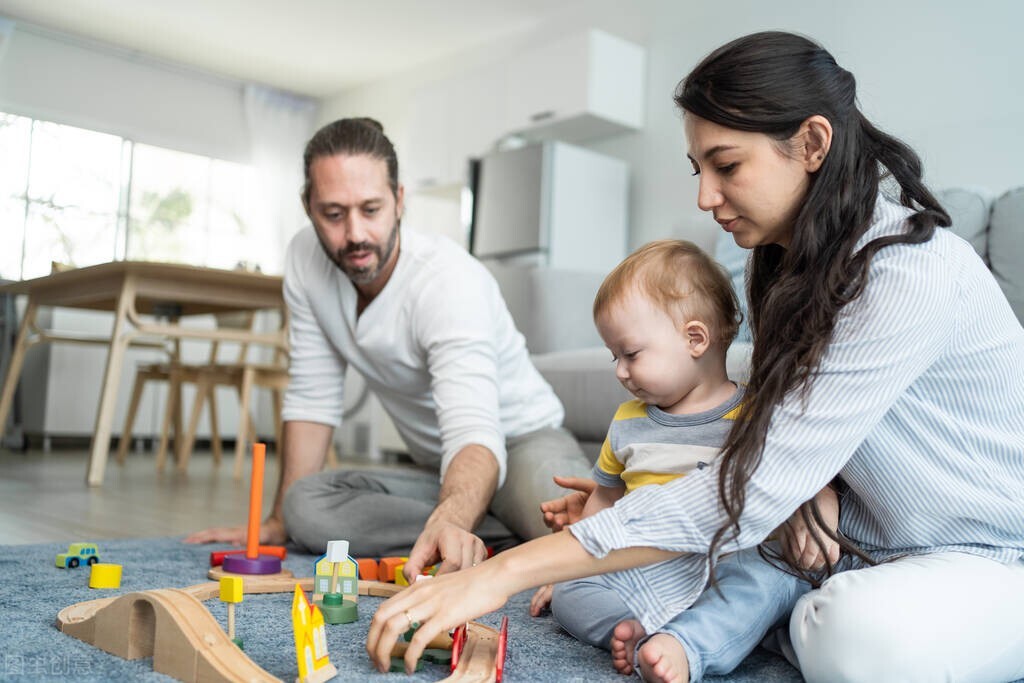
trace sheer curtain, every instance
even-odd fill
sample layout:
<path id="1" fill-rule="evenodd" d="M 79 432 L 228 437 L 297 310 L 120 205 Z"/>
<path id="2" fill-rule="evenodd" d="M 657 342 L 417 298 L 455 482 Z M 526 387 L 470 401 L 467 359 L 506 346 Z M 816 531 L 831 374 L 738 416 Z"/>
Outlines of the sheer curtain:
<path id="1" fill-rule="evenodd" d="M 244 91 L 244 107 L 250 142 L 251 162 L 256 177 L 246 204 L 251 207 L 248 222 L 256 234 L 256 239 L 251 241 L 257 252 L 247 256 L 247 261 L 260 264 L 264 273 L 282 274 L 285 250 L 292 235 L 308 222 L 299 197 L 303 180 L 302 157 L 305 144 L 313 132 L 317 103 L 312 99 L 299 97 L 261 86 L 247 85 Z M 256 392 L 254 399 L 257 434 L 272 434 L 274 423 L 270 398 L 267 392 Z M 250 358 L 259 362 L 271 362 L 273 354 L 269 349 L 262 347 L 250 351 Z M 261 316 L 256 324 L 266 331 L 278 322 Z"/>
<path id="2" fill-rule="evenodd" d="M 255 85 L 247 85 L 244 92 L 244 108 L 250 137 L 251 163 L 255 172 L 255 181 L 250 205 L 255 209 L 252 214 L 253 229 L 257 232 L 260 253 L 250 255 L 248 260 L 259 263 L 265 273 L 282 273 L 285 248 L 292 235 L 307 222 L 300 200 L 300 192 L 303 180 L 302 155 L 305 144 L 313 132 L 317 104 L 314 100 Z"/>

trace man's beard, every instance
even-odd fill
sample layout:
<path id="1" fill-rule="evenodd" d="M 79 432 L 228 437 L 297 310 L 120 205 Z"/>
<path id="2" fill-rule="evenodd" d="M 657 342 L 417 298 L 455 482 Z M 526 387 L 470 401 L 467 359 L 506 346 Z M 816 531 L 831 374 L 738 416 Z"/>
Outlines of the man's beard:
<path id="1" fill-rule="evenodd" d="M 383 248 L 379 245 L 370 242 L 350 243 L 344 248 L 332 254 L 325 243 L 320 239 L 321 245 L 330 260 L 356 285 L 364 285 L 374 281 L 380 274 L 390 259 L 396 246 L 400 225 L 400 219 L 396 217 L 395 222 Z M 347 253 L 370 251 L 377 255 L 377 260 L 375 264 L 365 267 L 354 267 L 345 264 L 344 257 Z"/>

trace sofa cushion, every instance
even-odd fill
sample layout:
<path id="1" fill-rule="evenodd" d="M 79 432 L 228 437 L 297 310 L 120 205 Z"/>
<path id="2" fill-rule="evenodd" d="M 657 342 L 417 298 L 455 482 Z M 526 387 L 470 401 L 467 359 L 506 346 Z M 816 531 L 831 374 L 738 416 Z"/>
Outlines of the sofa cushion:
<path id="1" fill-rule="evenodd" d="M 960 188 L 949 188 L 935 193 L 938 200 L 950 215 L 952 222 L 950 229 L 969 243 L 988 265 L 990 249 L 988 237 L 989 218 L 992 205 L 991 196 L 985 191 Z"/>
<path id="2" fill-rule="evenodd" d="M 604 346 L 584 349 L 553 352 L 531 356 L 534 365 L 551 386 L 563 404 L 565 411 L 564 426 L 582 442 L 603 442 L 610 423 L 619 405 L 633 398 L 616 378 L 610 352 Z M 734 342 L 728 351 L 727 370 L 730 378 L 738 382 L 745 382 L 748 377 L 752 345 L 748 342 Z"/>
<path id="3" fill-rule="evenodd" d="M 1018 319 L 1024 323 L 1024 188 L 1017 188 L 1006 193 L 997 199 L 993 206 L 989 228 L 989 260 L 994 276 L 1006 295 Z"/>
<path id="4" fill-rule="evenodd" d="M 598 346 L 602 343 L 593 324 L 592 311 L 594 297 L 606 273 L 549 268 L 540 266 L 506 264 L 486 260 L 485 265 L 495 277 L 517 328 L 525 337 L 528 350 L 535 355 L 554 351 Z"/>
<path id="5" fill-rule="evenodd" d="M 554 352 L 532 356 L 533 363 L 553 389 L 565 408 L 565 427 L 581 442 L 603 442 L 610 423 L 619 405 L 631 397 L 615 376 L 610 352 L 601 346 L 592 348 Z"/>

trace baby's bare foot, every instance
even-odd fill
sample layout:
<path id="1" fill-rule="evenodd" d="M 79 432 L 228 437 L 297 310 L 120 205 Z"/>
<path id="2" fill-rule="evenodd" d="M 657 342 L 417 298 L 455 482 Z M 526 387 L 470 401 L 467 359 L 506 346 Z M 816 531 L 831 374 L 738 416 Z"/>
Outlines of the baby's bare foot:
<path id="1" fill-rule="evenodd" d="M 628 675 L 634 672 L 633 662 L 634 652 L 638 641 L 645 636 L 646 632 L 639 621 L 630 619 L 623 621 L 616 625 L 610 643 L 613 665 L 620 674 Z"/>
<path id="2" fill-rule="evenodd" d="M 643 680 L 656 683 L 689 683 L 689 667 L 685 651 L 679 641 L 669 635 L 662 633 L 658 633 L 645 642 L 639 653 L 638 658 Z"/>

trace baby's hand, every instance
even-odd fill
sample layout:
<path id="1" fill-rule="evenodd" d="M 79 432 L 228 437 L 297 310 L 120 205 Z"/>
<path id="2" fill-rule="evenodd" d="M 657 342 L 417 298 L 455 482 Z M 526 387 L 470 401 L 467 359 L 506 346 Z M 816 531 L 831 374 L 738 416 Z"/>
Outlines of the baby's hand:
<path id="1" fill-rule="evenodd" d="M 537 589 L 532 598 L 530 604 L 530 615 L 535 617 L 540 615 L 550 604 L 553 591 L 553 584 L 548 584 Z"/>
<path id="2" fill-rule="evenodd" d="M 833 565 L 838 561 L 840 553 L 839 545 L 822 530 L 815 528 L 825 548 L 824 554 L 814 538 L 808 524 L 814 522 L 809 509 L 805 520 L 803 506 L 800 506 L 786 522 L 777 529 L 777 534 L 787 561 L 799 568 L 806 570 L 820 570 L 826 567 L 825 557 Z M 814 496 L 823 519 L 833 533 L 838 529 L 839 504 L 837 495 L 831 487 L 827 486 Z"/>
<path id="3" fill-rule="evenodd" d="M 579 521 L 582 517 L 583 510 L 590 495 L 596 487 L 596 483 L 590 479 L 571 477 L 560 477 L 556 476 L 553 481 L 564 488 L 574 489 L 574 491 L 560 498 L 541 503 L 541 509 L 545 524 L 554 532 L 561 531 L 564 527 Z"/>

